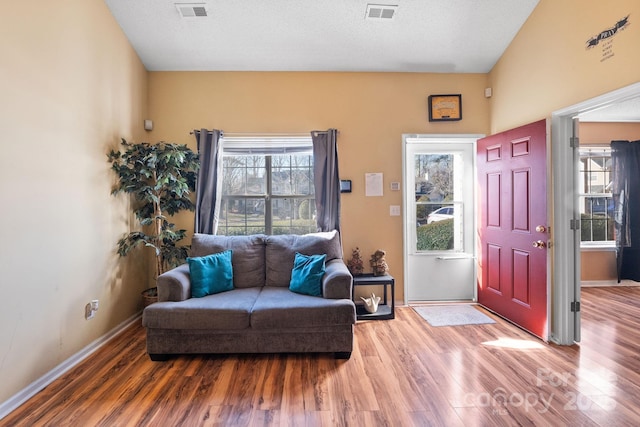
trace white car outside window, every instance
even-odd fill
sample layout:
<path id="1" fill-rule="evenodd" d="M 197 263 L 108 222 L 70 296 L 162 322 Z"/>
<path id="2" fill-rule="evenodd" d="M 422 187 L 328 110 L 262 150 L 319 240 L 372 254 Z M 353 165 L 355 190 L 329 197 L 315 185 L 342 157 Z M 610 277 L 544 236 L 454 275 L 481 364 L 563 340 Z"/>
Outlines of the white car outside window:
<path id="1" fill-rule="evenodd" d="M 454 216 L 454 207 L 443 207 L 436 210 L 427 216 L 427 224 L 453 218 Z"/>

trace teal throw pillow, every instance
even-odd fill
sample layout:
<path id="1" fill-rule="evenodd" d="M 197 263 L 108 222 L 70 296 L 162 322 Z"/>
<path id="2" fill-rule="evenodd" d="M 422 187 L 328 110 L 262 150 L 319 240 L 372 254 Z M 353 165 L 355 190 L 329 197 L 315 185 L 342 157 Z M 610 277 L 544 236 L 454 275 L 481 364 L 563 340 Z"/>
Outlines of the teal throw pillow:
<path id="1" fill-rule="evenodd" d="M 223 252 L 201 257 L 187 258 L 191 279 L 191 296 L 195 298 L 205 297 L 204 296 L 231 290 L 233 289 L 232 253 L 231 249 Z"/>
<path id="2" fill-rule="evenodd" d="M 326 254 L 320 255 L 314 255 L 308 256 L 296 252 L 294 262 L 289 289 L 294 292 L 312 296 L 322 296 L 322 291 L 321 280 L 325 272 L 325 266 Z"/>

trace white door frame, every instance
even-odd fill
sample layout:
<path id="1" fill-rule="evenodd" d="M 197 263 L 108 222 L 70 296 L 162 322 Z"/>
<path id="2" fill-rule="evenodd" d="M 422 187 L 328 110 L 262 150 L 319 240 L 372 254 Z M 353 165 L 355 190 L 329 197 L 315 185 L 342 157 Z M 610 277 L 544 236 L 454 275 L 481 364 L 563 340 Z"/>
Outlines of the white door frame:
<path id="1" fill-rule="evenodd" d="M 461 142 L 468 143 L 472 140 L 475 141 L 486 136 L 481 134 L 402 134 L 403 158 L 403 184 L 406 184 L 407 168 L 412 168 L 406 164 L 406 147 L 408 139 L 423 139 L 427 142 L 441 142 L 445 144 L 448 142 Z M 407 278 L 409 277 L 408 264 L 408 257 L 411 242 L 408 242 L 406 236 L 409 231 L 408 226 L 415 227 L 415 224 L 410 224 L 407 220 L 407 195 L 408 191 L 404 187 L 403 194 L 403 210 L 405 213 L 403 220 L 403 255 L 404 291 L 404 305 L 408 305 L 409 286 Z M 477 225 L 476 215 L 474 215 L 473 225 L 472 223 L 473 242 L 472 246 L 474 257 L 477 249 L 476 233 Z M 473 297 L 473 301 L 477 301 L 477 286 L 476 279 L 477 269 L 474 265 Z M 475 212 L 477 204 L 477 194 L 473 190 L 473 208 Z M 475 176 L 475 143 L 474 141 L 473 168 L 473 173 Z"/>
<path id="2" fill-rule="evenodd" d="M 549 339 L 557 344 L 571 345 L 580 340 L 580 316 L 571 311 L 571 303 L 580 301 L 580 243 L 575 231 L 570 229 L 570 221 L 580 219 L 577 207 L 577 191 L 575 178 L 577 173 L 577 165 L 574 161 L 574 154 L 569 142 L 573 134 L 573 118 L 579 114 L 607 106 L 621 101 L 640 96 L 640 82 L 625 87 L 554 112 L 551 117 L 552 165 L 553 216 L 552 220 L 553 250 L 553 288 L 551 305 L 552 309 L 551 324 Z"/>

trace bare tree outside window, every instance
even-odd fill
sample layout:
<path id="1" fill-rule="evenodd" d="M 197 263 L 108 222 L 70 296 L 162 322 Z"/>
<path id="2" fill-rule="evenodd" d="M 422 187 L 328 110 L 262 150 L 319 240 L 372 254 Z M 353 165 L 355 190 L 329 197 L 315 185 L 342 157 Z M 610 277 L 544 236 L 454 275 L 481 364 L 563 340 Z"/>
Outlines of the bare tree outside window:
<path id="1" fill-rule="evenodd" d="M 306 155 L 261 155 L 255 156 L 235 155 L 226 155 L 223 159 L 223 191 L 219 233 L 229 235 L 240 235 L 260 233 L 271 234 L 301 234 L 316 231 L 314 190 L 313 181 L 313 156 Z"/>
<path id="2" fill-rule="evenodd" d="M 611 189 L 612 180 L 611 169 L 611 147 L 580 147 L 579 180 L 579 203 L 581 218 L 581 242 L 595 242 L 612 244 L 615 240 L 614 231 L 614 213 L 615 209 Z"/>
<path id="3" fill-rule="evenodd" d="M 415 156 L 415 163 L 414 167 L 415 179 L 416 223 L 417 251 L 453 250 L 455 245 L 454 231 L 455 227 L 454 221 L 456 209 L 461 210 L 461 205 L 455 201 L 454 174 L 454 156 L 450 154 L 420 154 Z"/>

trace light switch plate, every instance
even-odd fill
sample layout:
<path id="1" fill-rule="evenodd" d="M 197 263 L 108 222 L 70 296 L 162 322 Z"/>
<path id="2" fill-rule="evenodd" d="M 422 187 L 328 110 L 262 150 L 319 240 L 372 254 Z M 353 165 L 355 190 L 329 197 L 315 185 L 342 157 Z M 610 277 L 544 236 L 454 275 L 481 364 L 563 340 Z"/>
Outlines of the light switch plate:
<path id="1" fill-rule="evenodd" d="M 400 211 L 400 206 L 398 205 L 390 205 L 390 216 L 400 216 L 401 212 Z"/>
<path id="2" fill-rule="evenodd" d="M 391 182 L 390 185 L 390 189 L 393 191 L 399 191 L 400 189 L 400 183 L 398 182 Z"/>

